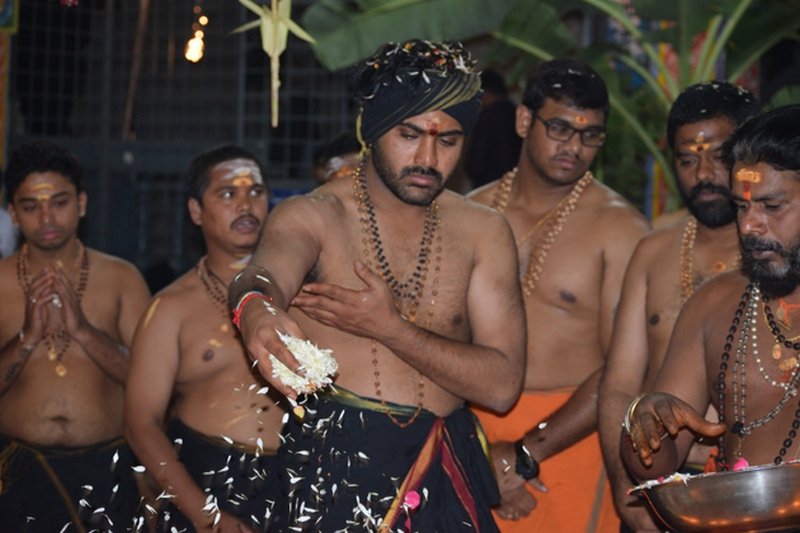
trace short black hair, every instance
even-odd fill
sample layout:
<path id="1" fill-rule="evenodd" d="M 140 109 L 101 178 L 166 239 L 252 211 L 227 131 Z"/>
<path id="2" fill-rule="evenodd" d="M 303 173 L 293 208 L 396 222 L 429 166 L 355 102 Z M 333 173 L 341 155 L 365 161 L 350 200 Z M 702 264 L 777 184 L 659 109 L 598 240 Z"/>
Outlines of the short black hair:
<path id="1" fill-rule="evenodd" d="M 504 79 L 502 75 L 496 71 L 491 69 L 487 69 L 482 71 L 480 75 L 481 81 L 481 85 L 485 93 L 486 92 L 506 96 L 508 93 L 507 87 Z"/>
<path id="2" fill-rule="evenodd" d="M 258 167 L 262 177 L 266 181 L 266 175 L 264 167 L 256 156 L 248 150 L 238 145 L 232 144 L 223 144 L 209 149 L 197 155 L 192 161 L 189 167 L 188 174 L 189 179 L 188 190 L 188 197 L 196 199 L 202 206 L 202 196 L 208 186 L 209 178 L 209 171 L 215 166 L 226 161 L 237 159 L 247 159 L 255 162 Z"/>
<path id="3" fill-rule="evenodd" d="M 581 60 L 565 58 L 548 61 L 541 64 L 528 78 L 522 101 L 525 106 L 535 113 L 544 105 L 545 100 L 549 98 L 555 101 L 582 109 L 603 111 L 606 120 L 609 116 L 609 99 L 608 92 L 605 82 L 591 66 Z"/>
<path id="4" fill-rule="evenodd" d="M 758 102 L 752 94 L 743 88 L 724 81 L 709 81 L 695 84 L 688 87 L 677 97 L 670 109 L 667 122 L 667 135 L 669 146 L 673 150 L 677 129 L 684 125 L 719 117 L 729 118 L 737 127 L 743 123 L 749 118 L 758 114 L 760 110 Z"/>
<path id="5" fill-rule="evenodd" d="M 45 140 L 38 140 L 18 146 L 11 154 L 3 176 L 5 189 L 8 195 L 8 202 L 13 204 L 14 195 L 26 178 L 32 173 L 55 172 L 67 178 L 75 186 L 77 194 L 84 191 L 83 176 L 83 169 L 77 157 L 62 146 L 51 141 Z"/>
<path id="6" fill-rule="evenodd" d="M 319 160 L 323 165 L 332 158 L 360 152 L 361 146 L 354 132 L 349 130 L 341 132 L 321 145 L 319 157 Z"/>
<path id="7" fill-rule="evenodd" d="M 764 163 L 780 171 L 795 171 L 800 179 L 800 103 L 777 108 L 748 120 L 730 137 L 723 147 L 723 158 L 730 170 L 737 161 L 749 165 Z"/>

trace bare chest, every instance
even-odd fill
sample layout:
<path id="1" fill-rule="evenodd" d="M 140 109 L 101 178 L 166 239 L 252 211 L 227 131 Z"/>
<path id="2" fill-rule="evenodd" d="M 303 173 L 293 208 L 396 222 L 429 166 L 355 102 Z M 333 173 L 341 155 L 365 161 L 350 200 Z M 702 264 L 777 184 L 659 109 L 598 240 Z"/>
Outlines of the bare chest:
<path id="1" fill-rule="evenodd" d="M 234 378 L 252 380 L 249 361 L 238 336 L 230 321 L 214 308 L 204 309 L 199 310 L 186 317 L 179 338 L 179 349 L 180 359 L 177 378 L 178 384 L 200 382 L 215 379 L 225 379 Z"/>

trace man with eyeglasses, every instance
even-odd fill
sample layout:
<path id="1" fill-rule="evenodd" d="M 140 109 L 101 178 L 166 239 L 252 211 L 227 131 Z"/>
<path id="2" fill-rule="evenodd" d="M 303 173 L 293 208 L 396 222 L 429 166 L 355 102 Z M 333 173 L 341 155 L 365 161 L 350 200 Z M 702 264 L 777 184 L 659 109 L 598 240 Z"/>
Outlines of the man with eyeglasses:
<path id="1" fill-rule="evenodd" d="M 615 309 L 619 299 L 624 270 L 637 243 L 649 228 L 646 219 L 619 195 L 594 179 L 588 169 L 606 139 L 605 125 L 609 109 L 607 88 L 597 73 L 581 61 L 562 59 L 543 63 L 529 78 L 521 105 L 517 107 L 516 128 L 523 142 L 517 167 L 500 179 L 474 192 L 472 199 L 503 212 L 513 231 L 519 254 L 519 273 L 524 295 L 528 330 L 527 369 L 523 395 L 509 413 L 501 414 L 475 408 L 489 439 L 503 500 L 497 512 L 501 531 L 618 531 L 619 525 L 605 474 L 596 430 L 597 390 L 610 340 Z"/>

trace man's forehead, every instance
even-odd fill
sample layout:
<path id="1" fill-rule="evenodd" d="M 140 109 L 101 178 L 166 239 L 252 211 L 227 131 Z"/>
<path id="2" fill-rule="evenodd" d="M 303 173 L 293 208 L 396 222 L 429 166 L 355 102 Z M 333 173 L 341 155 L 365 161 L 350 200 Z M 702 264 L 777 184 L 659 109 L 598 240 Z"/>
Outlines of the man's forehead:
<path id="1" fill-rule="evenodd" d="M 250 186 L 256 184 L 263 185 L 263 180 L 258 165 L 252 160 L 244 158 L 238 158 L 225 161 L 214 166 L 211 171 L 212 178 L 222 181 L 235 186 Z"/>
<path id="2" fill-rule="evenodd" d="M 730 135 L 735 127 L 733 122 L 729 119 L 725 117 L 714 117 L 714 118 L 698 121 L 681 125 L 676 129 L 675 140 L 677 146 L 683 145 L 687 146 L 711 143 L 723 143 Z"/>
<path id="3" fill-rule="evenodd" d="M 558 118 L 579 127 L 594 126 L 602 126 L 604 122 L 604 112 L 600 109 L 590 109 L 577 107 L 566 101 L 557 101 L 550 98 L 546 98 L 544 103 L 540 109 L 539 114 L 543 112 L 548 114 L 544 119 Z"/>
<path id="4" fill-rule="evenodd" d="M 454 118 L 445 112 L 437 110 L 410 117 L 401 122 L 398 126 L 409 125 L 427 132 L 437 133 L 446 132 L 462 132 L 462 128 L 459 122 Z"/>
<path id="5" fill-rule="evenodd" d="M 25 198 L 34 198 L 39 199 L 48 198 L 56 194 L 65 192 L 69 192 L 75 187 L 70 180 L 61 174 L 54 172 L 34 172 L 26 176 L 17 190 L 16 195 Z"/>

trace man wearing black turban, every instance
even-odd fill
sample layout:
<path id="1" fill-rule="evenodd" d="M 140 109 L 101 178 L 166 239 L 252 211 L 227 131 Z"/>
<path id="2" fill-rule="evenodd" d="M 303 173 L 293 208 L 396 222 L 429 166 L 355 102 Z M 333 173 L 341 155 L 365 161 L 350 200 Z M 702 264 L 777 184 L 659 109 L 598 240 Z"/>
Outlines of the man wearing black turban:
<path id="1" fill-rule="evenodd" d="M 308 195 L 285 200 L 271 213 L 254 259 L 230 286 L 230 304 L 245 343 L 262 373 L 276 389 L 302 405 L 284 428 L 280 460 L 287 505 L 275 505 L 274 529 L 418 531 L 497 531 L 489 507 L 498 501 L 498 490 L 485 451 L 483 434 L 465 402 L 475 402 L 501 412 L 515 402 L 520 390 L 525 342 L 524 321 L 512 234 L 501 216 L 443 188 L 460 158 L 464 138 L 476 121 L 480 98 L 479 79 L 469 54 L 459 45 L 416 40 L 383 46 L 363 64 L 356 83 L 360 111 L 356 129 L 363 147 L 361 165 L 351 180 L 334 180 Z M 333 386 L 303 397 L 272 374 L 276 359 L 302 377 L 318 368 L 313 361 L 301 366 L 276 332 L 302 337 L 331 352 L 339 363 Z"/>

